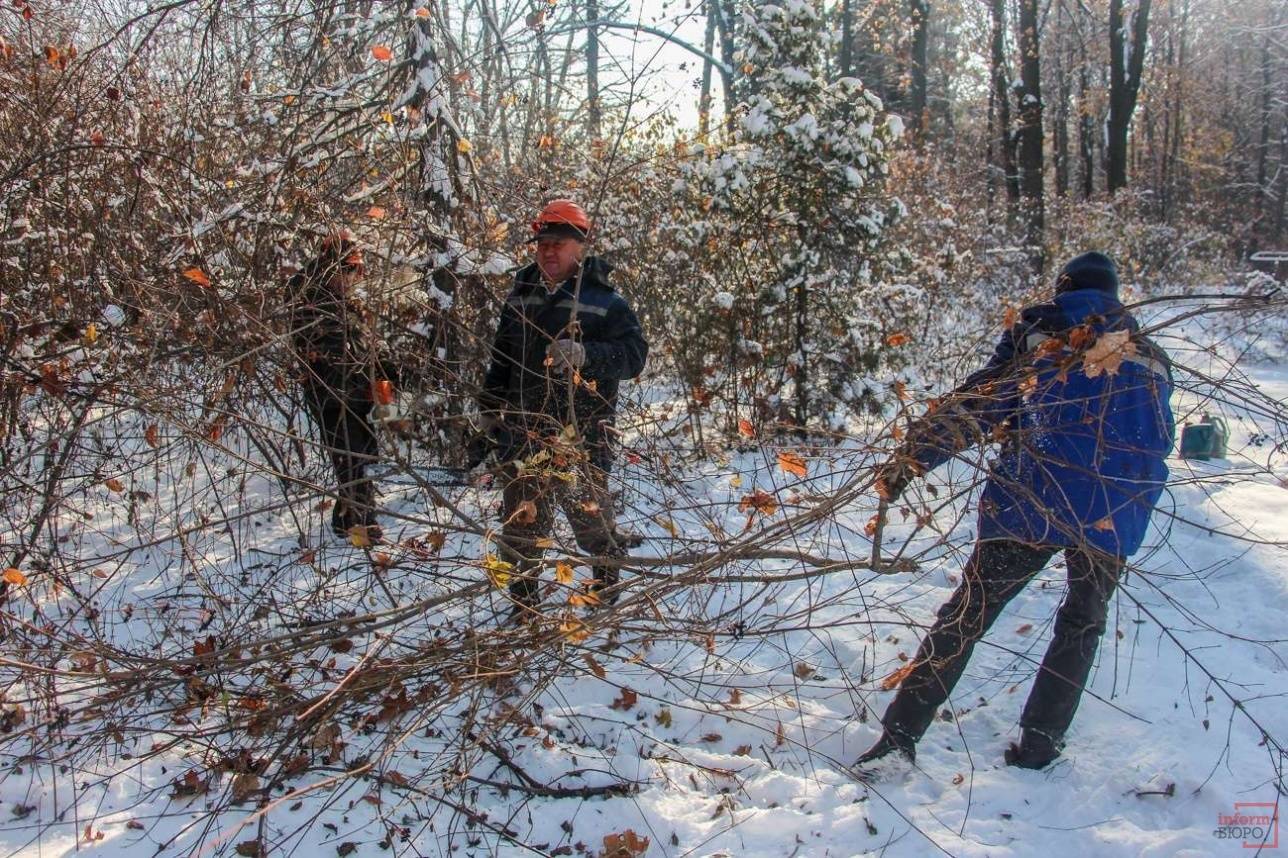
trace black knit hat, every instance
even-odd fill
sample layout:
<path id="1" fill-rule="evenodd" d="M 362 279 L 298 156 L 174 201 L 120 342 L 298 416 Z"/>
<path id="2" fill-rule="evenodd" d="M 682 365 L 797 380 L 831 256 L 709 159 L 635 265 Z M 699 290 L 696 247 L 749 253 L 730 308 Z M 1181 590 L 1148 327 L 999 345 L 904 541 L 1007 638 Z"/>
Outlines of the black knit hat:
<path id="1" fill-rule="evenodd" d="M 1115 264 L 1107 255 L 1097 252 L 1086 252 L 1071 260 L 1065 265 L 1056 281 L 1056 292 L 1060 293 L 1080 289 L 1096 289 L 1117 295 L 1119 280 Z"/>

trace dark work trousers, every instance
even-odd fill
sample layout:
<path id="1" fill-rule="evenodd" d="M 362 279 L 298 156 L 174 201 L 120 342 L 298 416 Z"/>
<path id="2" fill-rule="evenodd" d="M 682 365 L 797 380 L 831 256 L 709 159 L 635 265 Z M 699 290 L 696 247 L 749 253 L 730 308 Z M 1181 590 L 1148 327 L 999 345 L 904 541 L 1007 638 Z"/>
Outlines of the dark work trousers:
<path id="1" fill-rule="evenodd" d="M 535 567 L 544 552 L 533 543 L 550 535 L 554 525 L 554 507 L 560 506 L 567 517 L 579 547 L 586 555 L 604 557 L 622 557 L 627 552 L 616 543 L 612 496 L 607 487 L 607 474 L 600 468 L 587 464 L 578 468 L 577 479 L 571 484 L 551 475 L 519 475 L 511 466 L 503 493 L 502 516 L 502 537 L 513 548 L 518 560 L 516 571 L 509 588 L 511 596 L 520 604 L 531 606 L 538 602 L 539 580 Z M 593 569 L 595 580 L 599 586 L 610 587 L 619 581 L 620 571 L 616 566 L 600 566 Z"/>
<path id="2" fill-rule="evenodd" d="M 374 461 L 378 449 L 377 438 L 368 416 L 374 405 L 370 401 L 345 399 L 310 388 L 305 397 L 311 417 L 319 429 L 322 441 L 332 462 L 337 482 L 337 501 L 332 514 L 333 527 L 340 529 L 373 523 L 374 491 L 371 481 L 365 474 L 367 463 Z"/>
<path id="3" fill-rule="evenodd" d="M 883 717 L 883 727 L 898 739 L 913 743 L 921 738 L 959 680 L 975 646 L 999 616 L 1009 601 L 1043 568 L 1059 548 L 1051 546 L 1033 546 L 1007 539 L 978 542 L 964 572 L 962 584 L 938 612 L 937 620 L 922 642 L 915 663 Z M 1122 567 L 1121 559 L 1081 549 L 1065 549 L 1069 589 L 1056 617 L 1053 636 L 1020 719 L 1021 728 L 1038 730 L 1059 742 L 1071 724 L 1106 625 L 1108 606 Z"/>

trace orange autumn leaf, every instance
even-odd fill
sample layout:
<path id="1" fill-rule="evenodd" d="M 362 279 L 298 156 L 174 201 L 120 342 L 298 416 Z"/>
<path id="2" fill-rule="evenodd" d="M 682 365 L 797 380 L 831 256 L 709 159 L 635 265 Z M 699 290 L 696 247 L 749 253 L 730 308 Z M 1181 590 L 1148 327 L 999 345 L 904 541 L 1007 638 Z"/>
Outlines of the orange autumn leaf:
<path id="1" fill-rule="evenodd" d="M 556 562 L 555 574 L 556 580 L 559 584 L 567 586 L 572 584 L 574 579 L 574 569 L 572 565 L 563 561 Z"/>
<path id="2" fill-rule="evenodd" d="M 4 570 L 3 575 L 3 581 L 12 586 L 25 586 L 28 582 L 27 576 L 21 571 L 14 567 L 9 567 Z"/>
<path id="3" fill-rule="evenodd" d="M 869 538 L 874 537 L 877 531 L 879 523 L 879 515 L 873 515 L 865 525 L 864 530 L 865 535 Z"/>
<path id="4" fill-rule="evenodd" d="M 590 635 L 590 629 L 586 624 L 576 619 L 568 619 L 560 623 L 558 629 L 561 635 L 567 640 L 572 643 L 580 643 L 585 641 Z"/>
<path id="5" fill-rule="evenodd" d="M 197 267 L 191 267 L 182 272 L 183 276 L 190 281 L 204 287 L 210 287 L 211 282 L 207 274 L 201 269 Z"/>
<path id="6" fill-rule="evenodd" d="M 761 491 L 756 491 L 743 497 L 740 501 L 738 507 L 739 512 L 746 513 L 757 511 L 766 516 L 773 516 L 779 508 L 775 498 L 767 492 Z"/>
<path id="7" fill-rule="evenodd" d="M 382 44 L 371 47 L 371 53 L 374 58 L 379 61 L 386 62 L 391 60 L 393 55 L 391 49 L 385 45 Z"/>
<path id="8" fill-rule="evenodd" d="M 915 666 L 916 662 L 911 662 L 893 671 L 881 681 L 880 688 L 884 691 L 889 691 L 898 687 L 902 682 L 913 670 Z"/>
<path id="9" fill-rule="evenodd" d="M 1091 344 L 1096 339 L 1096 333 L 1094 328 L 1089 325 L 1083 324 L 1072 329 L 1069 334 L 1069 344 L 1073 349 L 1078 350 L 1082 349 Z"/>
<path id="10" fill-rule="evenodd" d="M 780 468 L 785 472 L 796 476 L 803 479 L 808 476 L 808 468 L 804 459 L 800 456 L 794 453 L 787 451 L 780 451 L 777 457 Z"/>
<path id="11" fill-rule="evenodd" d="M 603 839 L 603 848 L 601 855 L 605 858 L 634 858 L 645 855 L 648 851 L 651 838 L 638 836 L 633 830 L 627 829 L 623 832 L 606 835 Z"/>
<path id="12" fill-rule="evenodd" d="M 582 593 L 575 592 L 569 595 L 567 605 L 574 607 L 593 607 L 598 606 L 601 602 L 600 597 L 595 592 L 589 592 Z"/>
<path id="13" fill-rule="evenodd" d="M 892 347 L 900 347 L 910 342 L 910 338 L 907 333 L 900 331 L 888 335 L 885 340 L 887 346 Z"/>
<path id="14" fill-rule="evenodd" d="M 125 489 L 124 485 L 118 478 L 109 478 L 103 484 L 111 491 L 115 493 L 122 493 Z"/>
<path id="15" fill-rule="evenodd" d="M 738 422 L 738 431 L 740 435 L 746 438 L 755 438 L 755 431 L 754 427 L 750 421 L 745 419 L 740 419 Z"/>
<path id="16" fill-rule="evenodd" d="M 387 212 L 385 208 L 380 206 L 373 206 L 368 209 L 367 214 L 371 219 L 378 220 L 383 219 L 387 216 Z"/>
<path id="17" fill-rule="evenodd" d="M 428 8 L 424 7 L 420 7 L 415 10 L 415 16 L 420 19 L 426 19 L 430 17 L 430 12 Z"/>
<path id="18" fill-rule="evenodd" d="M 375 402 L 380 405 L 389 405 L 393 403 L 395 398 L 395 391 L 393 383 L 386 379 L 379 379 L 374 382 L 372 386 L 372 397 Z"/>

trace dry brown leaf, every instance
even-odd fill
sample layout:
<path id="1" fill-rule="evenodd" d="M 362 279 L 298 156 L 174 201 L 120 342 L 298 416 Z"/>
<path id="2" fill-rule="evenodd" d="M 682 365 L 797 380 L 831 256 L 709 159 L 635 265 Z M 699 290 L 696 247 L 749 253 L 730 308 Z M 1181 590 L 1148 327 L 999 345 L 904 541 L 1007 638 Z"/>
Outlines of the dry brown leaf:
<path id="1" fill-rule="evenodd" d="M 590 654 L 586 653 L 582 657 L 593 675 L 602 680 L 606 678 L 606 672 L 600 663 Z"/>
<path id="2" fill-rule="evenodd" d="M 772 516 L 777 512 L 778 504 L 774 496 L 766 492 L 758 490 L 743 497 L 739 502 L 738 509 L 741 513 L 759 512 L 766 516 Z"/>
<path id="3" fill-rule="evenodd" d="M 880 685 L 881 690 L 885 691 L 889 691 L 898 687 L 902 682 L 913 670 L 915 666 L 915 662 L 911 662 L 894 671 L 883 679 Z"/>
<path id="4" fill-rule="evenodd" d="M 780 468 L 785 472 L 796 476 L 801 479 L 808 477 L 808 468 L 804 459 L 800 456 L 794 453 L 787 451 L 780 451 L 777 457 Z"/>
<path id="5" fill-rule="evenodd" d="M 648 852 L 651 838 L 638 836 L 633 830 L 627 829 L 620 833 L 606 835 L 603 839 L 603 849 L 600 853 L 599 858 L 640 858 Z"/>
<path id="6" fill-rule="evenodd" d="M 1131 341 L 1131 332 L 1126 330 L 1105 333 L 1088 349 L 1084 358 L 1084 371 L 1088 378 L 1098 377 L 1102 373 L 1109 376 L 1116 375 L 1124 359 L 1137 353 L 1136 344 Z"/>

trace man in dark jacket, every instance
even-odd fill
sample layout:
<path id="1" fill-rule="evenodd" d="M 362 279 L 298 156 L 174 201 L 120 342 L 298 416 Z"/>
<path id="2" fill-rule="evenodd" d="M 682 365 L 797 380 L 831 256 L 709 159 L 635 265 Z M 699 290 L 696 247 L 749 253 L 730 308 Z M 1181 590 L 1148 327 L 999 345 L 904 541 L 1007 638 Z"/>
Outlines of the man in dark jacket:
<path id="1" fill-rule="evenodd" d="M 370 543 L 382 536 L 375 514 L 375 491 L 365 467 L 376 459 L 378 448 L 376 435 L 369 416 L 379 398 L 392 396 L 392 368 L 379 360 L 364 334 L 363 312 L 353 299 L 352 290 L 364 273 L 362 250 L 347 230 L 326 238 L 318 254 L 291 283 L 296 303 L 292 339 L 301 366 L 305 403 L 333 465 L 337 482 L 336 497 L 331 516 L 331 527 L 338 536 Z"/>
<path id="2" fill-rule="evenodd" d="M 591 224 L 584 211 L 570 200 L 554 200 L 544 208 L 532 226 L 538 261 L 519 270 L 502 310 L 479 403 L 484 425 L 497 441 L 499 459 L 509 464 L 503 499 L 503 542 L 520 561 L 509 587 L 516 618 L 533 609 L 539 600 L 535 567 L 542 550 L 537 546 L 553 528 L 553 506 L 557 502 L 567 515 L 581 550 L 592 557 L 615 558 L 626 554 L 615 535 L 611 496 L 606 485 L 613 458 L 613 431 L 619 383 L 640 375 L 649 349 L 633 310 L 606 279 L 613 267 L 597 257 L 584 255 Z M 594 567 L 595 586 L 604 600 L 613 601 L 620 570 L 614 564 Z"/>
<path id="3" fill-rule="evenodd" d="M 1021 718 L 1021 742 L 1005 753 L 1008 764 L 1042 769 L 1059 755 L 1106 625 L 1108 605 L 1126 558 L 1138 550 L 1167 478 L 1165 459 L 1174 441 L 1170 365 L 1163 351 L 1143 336 L 1118 299 L 1118 277 L 1112 260 L 1100 253 L 1086 253 L 1070 261 L 1059 276 L 1053 300 L 1024 310 L 1018 322 L 1003 334 L 990 361 L 913 427 L 894 457 L 878 471 L 877 491 L 886 502 L 896 499 L 910 481 L 971 446 L 996 440 L 1004 442 L 980 499 L 978 541 L 956 592 L 940 611 L 883 719 L 884 735 L 858 762 L 869 774 L 914 758 L 916 746 L 957 683 L 975 646 L 1008 603 L 1058 550 L 1065 551 L 1069 589 L 1056 617 L 1054 632 Z"/>

